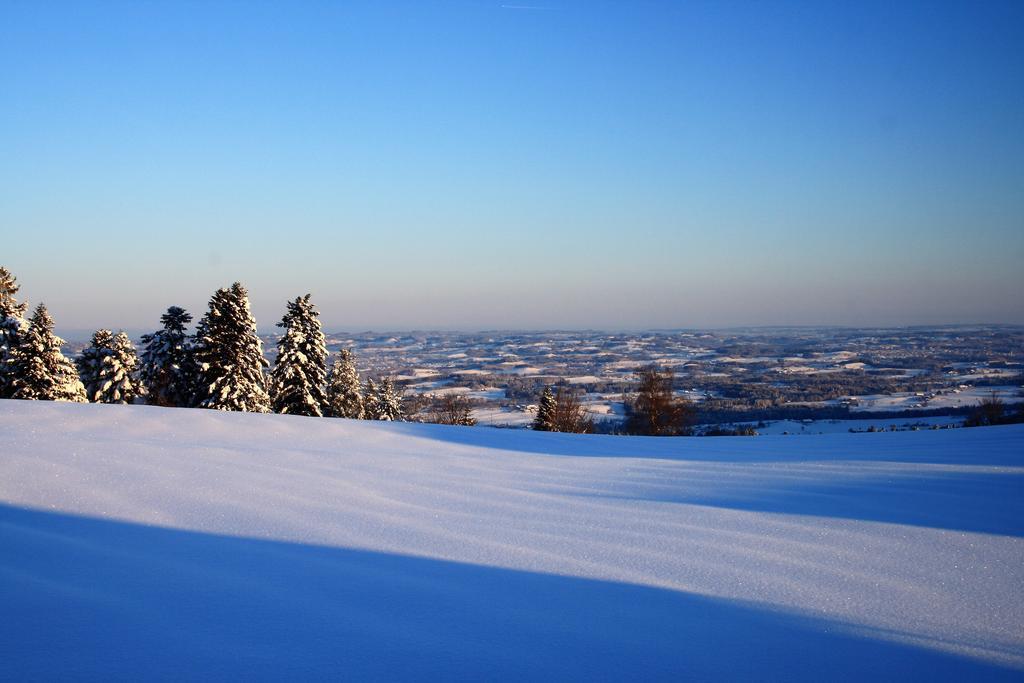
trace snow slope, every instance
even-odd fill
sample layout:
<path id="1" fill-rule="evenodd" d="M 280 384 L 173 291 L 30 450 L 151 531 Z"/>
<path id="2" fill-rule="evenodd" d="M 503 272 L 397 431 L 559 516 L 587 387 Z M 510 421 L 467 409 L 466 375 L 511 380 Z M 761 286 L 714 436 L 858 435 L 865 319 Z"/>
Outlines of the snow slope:
<path id="1" fill-rule="evenodd" d="M 310 679 L 834 680 L 839 679 L 1020 680 L 1024 674 L 1024 427 L 793 437 L 658 439 L 588 436 L 121 406 L 0 401 L 0 679 Z"/>

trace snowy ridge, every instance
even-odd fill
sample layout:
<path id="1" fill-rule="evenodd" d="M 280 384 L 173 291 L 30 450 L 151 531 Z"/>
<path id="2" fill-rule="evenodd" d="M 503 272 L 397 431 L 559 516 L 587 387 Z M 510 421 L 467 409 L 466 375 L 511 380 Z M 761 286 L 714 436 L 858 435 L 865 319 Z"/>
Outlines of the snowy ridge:
<path id="1" fill-rule="evenodd" d="M 12 677 L 202 678 L 230 673 L 247 677 L 480 678 L 737 678 L 800 679 L 885 677 L 1020 679 L 1024 668 L 1024 426 L 924 432 L 787 437 L 662 439 L 588 436 L 158 408 L 0 401 L 0 545 L 0 604 L 8 616 L 0 630 L 0 654 Z"/>

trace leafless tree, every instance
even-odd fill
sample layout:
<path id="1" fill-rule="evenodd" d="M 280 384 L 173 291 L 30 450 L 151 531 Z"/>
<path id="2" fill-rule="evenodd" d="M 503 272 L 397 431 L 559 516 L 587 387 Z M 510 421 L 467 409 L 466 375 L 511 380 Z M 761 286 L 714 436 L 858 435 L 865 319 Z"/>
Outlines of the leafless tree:
<path id="1" fill-rule="evenodd" d="M 673 390 L 674 372 L 670 369 L 660 369 L 654 365 L 641 369 L 638 374 L 640 382 L 635 395 L 627 403 L 627 419 L 624 430 L 629 434 L 659 436 L 672 436 L 687 435 L 691 433 L 696 412 L 692 403 L 686 399 L 675 396 Z"/>
<path id="2" fill-rule="evenodd" d="M 976 426 L 984 426 L 1000 424 L 1004 421 L 1005 411 L 1005 404 L 996 392 L 993 391 L 990 396 L 983 398 L 969 416 L 965 422 L 965 426 L 971 427 Z"/>
<path id="3" fill-rule="evenodd" d="M 554 427 L 553 431 L 569 433 L 592 433 L 594 429 L 594 423 L 592 418 L 585 409 L 580 398 L 580 392 L 560 386 L 555 398 L 555 407 L 553 419 Z"/>
<path id="4" fill-rule="evenodd" d="M 453 393 L 448 393 L 434 401 L 431 421 L 440 424 L 468 426 L 476 425 L 476 420 L 472 416 L 472 406 L 470 400 L 464 395 Z"/>

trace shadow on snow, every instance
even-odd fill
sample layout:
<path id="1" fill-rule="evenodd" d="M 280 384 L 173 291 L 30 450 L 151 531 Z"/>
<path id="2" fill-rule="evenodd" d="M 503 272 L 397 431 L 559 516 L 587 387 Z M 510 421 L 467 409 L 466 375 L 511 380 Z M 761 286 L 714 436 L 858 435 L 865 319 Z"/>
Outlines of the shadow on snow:
<path id="1" fill-rule="evenodd" d="M 965 473 L 961 472 L 905 473 L 825 480 L 825 474 L 813 480 L 775 479 L 767 472 L 761 480 L 739 482 L 726 479 L 691 494 L 686 493 L 685 486 L 666 482 L 614 487 L 605 492 L 598 491 L 582 494 L 588 496 L 709 506 L 737 510 L 877 522 L 1020 537 L 1024 536 L 1024 473 Z"/>
<path id="2" fill-rule="evenodd" d="M 981 466 L 1024 466 L 1024 454 L 1019 446 L 1024 442 L 1024 424 L 953 430 L 795 435 L 766 435 L 754 437 L 657 437 L 606 435 L 583 435 L 485 427 L 467 427 L 405 422 L 387 423 L 389 429 L 409 436 L 475 448 L 550 456 L 676 460 L 696 462 L 776 463 L 833 460 L 876 462 L 897 462 Z"/>
<path id="3" fill-rule="evenodd" d="M 721 678 L 807 680 L 902 678 L 937 680 L 1019 679 L 1020 672 L 891 640 L 891 634 L 847 628 L 843 624 L 669 590 L 366 551 L 231 537 L 0 506 L 0 606 L 0 660 L 7 679 L 301 679 L 310 678 L 383 679 L 601 679 L 670 680 Z"/>
<path id="4" fill-rule="evenodd" d="M 935 432 L 748 437 L 653 437 L 585 436 L 521 431 L 497 440 L 491 430 L 433 425 L 405 425 L 410 435 L 466 446 L 554 456 L 614 457 L 664 461 L 654 466 L 639 462 L 629 466 L 630 477 L 582 495 L 710 506 L 751 511 L 863 520 L 952 530 L 1024 536 L 1024 454 L 1020 450 L 1024 429 L 1018 426 Z M 983 471 L 984 466 L 1005 469 Z"/>

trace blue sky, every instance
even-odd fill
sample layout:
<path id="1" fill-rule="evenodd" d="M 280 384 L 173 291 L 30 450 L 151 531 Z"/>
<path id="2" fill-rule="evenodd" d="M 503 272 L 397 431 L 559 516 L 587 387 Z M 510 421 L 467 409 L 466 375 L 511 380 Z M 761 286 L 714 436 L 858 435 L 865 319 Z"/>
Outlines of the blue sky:
<path id="1" fill-rule="evenodd" d="M 46 301 L 62 328 L 153 328 L 168 304 L 200 314 L 212 290 L 238 279 L 248 285 L 261 328 L 270 329 L 290 297 L 312 291 L 328 329 L 638 328 L 782 324 L 913 324 L 1024 321 L 1024 2 L 599 2 L 557 0 L 417 2 L 9 2 L 0 3 L 0 263 L 16 273 L 30 302 Z"/>

